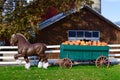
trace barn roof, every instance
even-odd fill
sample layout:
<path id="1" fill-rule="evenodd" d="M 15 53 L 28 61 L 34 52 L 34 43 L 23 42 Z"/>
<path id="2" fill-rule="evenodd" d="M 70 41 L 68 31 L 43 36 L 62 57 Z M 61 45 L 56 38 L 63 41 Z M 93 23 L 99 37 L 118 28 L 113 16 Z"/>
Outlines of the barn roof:
<path id="1" fill-rule="evenodd" d="M 64 18 L 70 15 L 71 14 L 78 12 L 74 9 L 71 9 L 71 10 L 64 12 L 58 14 L 44 21 L 39 24 L 40 30 L 41 30 L 53 24 L 58 21 L 59 21 Z M 103 20 L 109 24 L 114 26 L 116 28 L 120 30 L 120 27 L 114 23 L 103 16 L 95 10 L 90 7 L 87 5 L 84 6 L 79 9 L 81 9 L 85 8 L 93 13 Z"/>

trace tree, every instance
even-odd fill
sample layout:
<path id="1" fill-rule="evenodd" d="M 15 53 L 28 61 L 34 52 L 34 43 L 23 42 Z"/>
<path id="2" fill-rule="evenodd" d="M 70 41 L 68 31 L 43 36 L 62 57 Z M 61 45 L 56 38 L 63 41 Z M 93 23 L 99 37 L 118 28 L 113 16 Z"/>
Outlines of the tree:
<path id="1" fill-rule="evenodd" d="M 81 5 L 82 6 L 86 4 L 90 5 L 90 7 L 93 3 L 93 1 L 89 0 L 33 0 L 35 1 L 27 6 L 23 6 L 24 2 L 19 2 L 19 0 L 15 0 L 16 2 L 15 10 L 11 13 L 4 15 L 6 16 L 2 16 L 1 15 L 2 19 L 0 23 L 0 37 L 4 36 L 8 36 L 7 37 L 9 40 L 11 36 L 13 33 L 22 33 L 28 37 L 29 38 L 31 33 L 30 32 L 32 31 L 36 33 L 38 29 L 38 27 L 37 23 L 39 23 L 48 18 L 55 15 L 56 14 L 62 12 L 64 12 L 71 9 L 72 8 L 74 8 L 79 9 Z M 54 9 L 54 13 L 51 13 L 51 15 L 48 15 L 50 16 L 46 18 L 45 16 L 47 15 L 48 16 L 47 12 L 46 11 L 48 8 L 48 11 L 51 6 L 53 11 Z M 2 15 L 1 11 L 0 14 Z M 49 10 L 48 13 L 50 12 Z"/>

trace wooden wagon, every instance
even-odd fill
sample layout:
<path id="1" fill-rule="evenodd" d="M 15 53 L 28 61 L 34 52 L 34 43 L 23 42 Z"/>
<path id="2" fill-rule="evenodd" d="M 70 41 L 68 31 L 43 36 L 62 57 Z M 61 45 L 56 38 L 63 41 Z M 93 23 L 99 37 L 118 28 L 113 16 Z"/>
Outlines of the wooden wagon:
<path id="1" fill-rule="evenodd" d="M 69 67 L 73 66 L 72 65 L 72 61 L 93 61 L 95 63 L 96 67 L 104 67 L 102 66 L 107 67 L 109 67 L 110 63 L 109 58 L 108 60 L 109 46 L 94 46 L 80 45 L 69 45 L 61 44 L 60 47 L 60 58 L 63 59 L 63 58 L 67 58 L 71 61 L 71 65 Z M 64 65 L 67 65 L 65 62 Z"/>

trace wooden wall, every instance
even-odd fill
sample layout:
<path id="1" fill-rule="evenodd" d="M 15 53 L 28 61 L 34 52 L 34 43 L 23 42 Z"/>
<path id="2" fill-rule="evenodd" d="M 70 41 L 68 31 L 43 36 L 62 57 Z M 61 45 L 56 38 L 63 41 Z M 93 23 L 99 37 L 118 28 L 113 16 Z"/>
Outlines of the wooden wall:
<path id="1" fill-rule="evenodd" d="M 70 30 L 96 30 L 100 31 L 100 41 L 104 41 L 110 44 L 112 43 L 112 44 L 116 43 L 119 44 L 120 42 L 120 29 L 116 26 L 113 25 L 108 21 L 101 17 L 97 14 L 90 10 L 86 8 L 84 8 L 79 12 L 77 12 L 68 16 L 65 18 L 47 27 L 40 31 L 38 32 L 40 33 L 36 34 L 36 38 L 35 42 L 42 42 L 47 44 L 48 45 L 52 45 L 56 44 L 58 45 L 62 43 L 64 41 L 68 40 L 67 31 Z"/>

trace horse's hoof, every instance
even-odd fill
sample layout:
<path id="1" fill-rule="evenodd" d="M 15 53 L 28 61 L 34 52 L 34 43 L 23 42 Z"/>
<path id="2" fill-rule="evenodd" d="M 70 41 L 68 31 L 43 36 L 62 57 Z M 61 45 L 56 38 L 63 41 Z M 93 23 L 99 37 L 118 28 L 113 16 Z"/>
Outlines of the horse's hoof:
<path id="1" fill-rule="evenodd" d="M 38 68 L 42 68 L 43 64 L 44 63 L 40 62 L 38 64 Z"/>
<path id="2" fill-rule="evenodd" d="M 16 60 L 17 64 L 21 64 L 22 62 L 22 61 L 18 59 Z"/>
<path id="3" fill-rule="evenodd" d="M 46 69 L 47 69 L 49 64 L 47 63 L 49 62 L 44 63 L 46 62 L 43 62 L 43 68 Z"/>
<path id="4" fill-rule="evenodd" d="M 30 63 L 26 63 L 25 66 L 26 69 L 29 69 L 30 67 Z"/>

